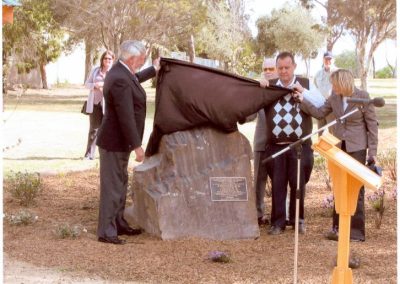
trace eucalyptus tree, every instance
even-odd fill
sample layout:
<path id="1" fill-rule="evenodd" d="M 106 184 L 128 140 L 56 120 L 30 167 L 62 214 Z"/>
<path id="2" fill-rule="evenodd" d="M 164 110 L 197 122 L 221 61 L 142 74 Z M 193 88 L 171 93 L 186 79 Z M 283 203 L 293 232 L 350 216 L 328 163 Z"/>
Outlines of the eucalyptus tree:
<path id="1" fill-rule="evenodd" d="M 54 9 L 65 29 L 71 36 L 71 45 L 84 41 L 86 48 L 87 57 L 93 55 L 99 47 L 109 49 L 118 54 L 120 44 L 127 39 L 132 39 L 143 40 L 146 44 L 150 53 L 152 45 L 163 46 L 169 48 L 181 45 L 183 41 L 187 42 L 188 38 L 195 32 L 197 27 L 204 17 L 201 16 L 205 14 L 205 7 L 203 1 L 177 0 L 178 1 L 157 0 L 54 0 Z M 86 59 L 86 66 L 90 65 L 91 59 Z M 87 73 L 90 68 L 86 67 Z"/>
<path id="2" fill-rule="evenodd" d="M 319 23 L 313 19 L 309 11 L 299 6 L 289 6 L 278 10 L 273 10 L 269 16 L 264 16 L 259 18 L 256 23 L 258 30 L 258 35 L 256 39 L 259 54 L 263 54 L 270 56 L 279 51 L 289 51 L 296 55 L 301 56 L 305 61 L 307 68 L 307 74 L 309 69 L 308 59 L 315 56 L 315 52 L 323 44 L 326 33 Z"/>
<path id="3" fill-rule="evenodd" d="M 207 17 L 206 22 L 199 30 L 196 35 L 197 42 L 196 51 L 204 56 L 217 59 L 224 64 L 223 68 L 228 71 L 244 75 L 253 67 L 249 62 L 245 62 L 252 53 L 250 45 L 251 39 L 251 33 L 247 23 L 248 17 L 245 13 L 245 1 L 241 0 L 232 0 L 228 1 L 207 1 Z M 255 55 L 250 59 L 255 61 Z"/>
<path id="4" fill-rule="evenodd" d="M 357 52 L 357 59 L 360 72 L 361 88 L 365 90 L 367 86 L 367 78 L 369 69 L 374 53 L 380 44 L 387 39 L 392 39 L 396 37 L 396 0 L 331 0 L 340 14 L 345 24 L 346 28 L 355 39 Z M 351 5 L 352 9 L 348 9 Z M 357 10 L 357 13 L 352 12 Z"/>
<path id="5" fill-rule="evenodd" d="M 312 10 L 317 5 L 323 8 L 326 12 L 326 17 L 325 15 L 321 17 L 322 21 L 325 25 L 325 28 L 328 30 L 326 46 L 326 50 L 332 52 L 334 46 L 341 36 L 345 34 L 345 26 L 342 17 L 339 12 L 336 8 L 334 1 L 330 0 L 320 1 L 322 0 L 299 0 L 302 6 L 308 10 Z"/>

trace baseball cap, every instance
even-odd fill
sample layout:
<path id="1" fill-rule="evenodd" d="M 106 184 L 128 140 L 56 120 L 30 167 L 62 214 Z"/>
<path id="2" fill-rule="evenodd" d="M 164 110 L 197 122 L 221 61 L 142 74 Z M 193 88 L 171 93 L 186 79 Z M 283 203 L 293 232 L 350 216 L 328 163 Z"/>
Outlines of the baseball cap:
<path id="1" fill-rule="evenodd" d="M 326 51 L 323 56 L 324 58 L 328 58 L 332 59 L 333 57 L 332 52 L 328 51 Z"/>

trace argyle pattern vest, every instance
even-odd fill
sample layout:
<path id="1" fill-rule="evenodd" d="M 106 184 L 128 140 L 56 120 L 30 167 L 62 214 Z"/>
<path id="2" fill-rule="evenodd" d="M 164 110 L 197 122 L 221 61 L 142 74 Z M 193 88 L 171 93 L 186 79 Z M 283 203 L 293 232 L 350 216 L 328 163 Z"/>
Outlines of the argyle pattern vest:
<path id="1" fill-rule="evenodd" d="M 265 108 L 267 129 L 267 144 L 286 143 L 291 143 L 296 141 L 311 133 L 312 129 L 312 120 L 310 116 L 302 111 L 298 103 L 296 103 L 291 94 L 289 94 L 276 101 L 276 103 L 269 106 L 270 107 Z M 309 80 L 306 78 L 296 77 L 295 82 L 299 82 L 304 88 L 309 89 Z M 275 85 L 278 80 L 270 80 L 270 84 Z"/>

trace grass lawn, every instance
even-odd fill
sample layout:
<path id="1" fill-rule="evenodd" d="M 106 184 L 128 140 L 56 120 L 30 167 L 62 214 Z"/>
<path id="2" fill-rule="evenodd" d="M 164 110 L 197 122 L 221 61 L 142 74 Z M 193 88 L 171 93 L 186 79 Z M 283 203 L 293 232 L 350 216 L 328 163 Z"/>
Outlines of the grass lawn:
<path id="1" fill-rule="evenodd" d="M 89 124 L 88 117 L 80 113 L 81 107 L 87 96 L 87 90 L 81 86 L 70 86 L 66 88 L 60 88 L 49 90 L 38 90 L 28 89 L 22 96 L 20 91 L 13 91 L 5 97 L 4 104 L 5 110 L 3 114 L 4 128 L 4 146 L 12 148 L 4 152 L 4 173 L 11 171 L 36 171 L 50 173 L 56 173 L 81 170 L 98 167 L 98 159 L 91 161 L 82 160 L 86 145 Z M 381 132 L 388 133 L 384 136 L 395 142 L 397 128 L 396 123 L 397 105 L 392 103 L 382 108 L 376 108 Z M 144 143 L 148 140 L 152 129 L 154 110 L 155 89 L 151 88 L 149 84 L 145 84 L 148 100 L 148 105 Z M 239 126 L 240 131 L 252 142 L 254 133 L 255 121 Z M 388 85 L 379 82 L 383 86 L 393 88 L 394 80 Z M 380 143 L 380 148 L 388 146 Z M 132 156 L 131 165 L 135 164 Z M 392 141 L 389 145 L 395 145 Z M 18 144 L 19 138 L 21 142 Z"/>

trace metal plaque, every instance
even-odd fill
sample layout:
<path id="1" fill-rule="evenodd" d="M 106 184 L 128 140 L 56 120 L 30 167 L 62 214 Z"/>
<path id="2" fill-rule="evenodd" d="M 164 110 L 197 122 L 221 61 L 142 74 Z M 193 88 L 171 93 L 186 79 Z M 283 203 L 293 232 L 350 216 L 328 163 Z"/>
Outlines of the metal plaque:
<path id="1" fill-rule="evenodd" d="M 248 201 L 248 197 L 247 184 L 246 177 L 209 177 L 211 193 L 211 201 Z"/>

